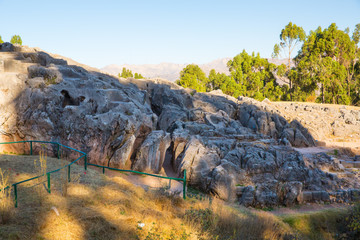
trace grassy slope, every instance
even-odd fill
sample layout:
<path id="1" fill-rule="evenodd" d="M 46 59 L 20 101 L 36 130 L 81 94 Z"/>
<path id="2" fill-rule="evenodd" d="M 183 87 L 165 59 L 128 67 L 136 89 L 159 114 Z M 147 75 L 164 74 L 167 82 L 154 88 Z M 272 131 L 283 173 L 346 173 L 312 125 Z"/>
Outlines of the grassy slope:
<path id="1" fill-rule="evenodd" d="M 150 191 L 146 192 L 141 188 L 133 185 L 121 177 L 109 178 L 91 169 L 85 174 L 82 166 L 75 165 L 72 169 L 72 178 L 74 182 L 65 186 L 66 172 L 52 177 L 52 194 L 48 194 L 42 184 L 32 187 L 28 183 L 19 188 L 19 207 L 14 211 L 13 215 L 7 223 L 0 224 L 0 239 L 130 239 L 292 239 L 296 236 L 300 239 L 333 239 L 338 227 L 338 221 L 345 215 L 344 211 L 338 210 L 327 211 L 310 214 L 288 215 L 280 217 L 274 215 L 269 212 L 252 210 L 241 207 L 232 207 L 220 201 L 215 200 L 211 202 L 192 199 L 183 200 L 179 197 L 167 196 L 163 191 Z M 35 157 L 21 156 L 0 155 L 0 167 L 4 169 L 12 168 L 11 181 L 16 182 L 34 176 L 33 162 Z M 56 168 L 62 163 L 58 159 L 48 158 L 48 170 Z M 144 227 L 139 227 L 139 223 L 145 223 Z M 59 212 L 58 216 L 54 208 Z"/>

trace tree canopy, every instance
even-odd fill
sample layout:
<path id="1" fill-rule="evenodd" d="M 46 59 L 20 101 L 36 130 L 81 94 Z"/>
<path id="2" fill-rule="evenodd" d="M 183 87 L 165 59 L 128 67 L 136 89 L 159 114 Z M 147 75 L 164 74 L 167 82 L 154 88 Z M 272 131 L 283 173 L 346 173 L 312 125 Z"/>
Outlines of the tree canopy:
<path id="1" fill-rule="evenodd" d="M 3 42 L 1 35 L 0 37 L 0 44 L 4 43 L 4 40 Z"/>
<path id="2" fill-rule="evenodd" d="M 186 66 L 180 74 L 180 79 L 176 82 L 183 87 L 191 88 L 200 92 L 209 91 L 220 89 L 226 94 L 236 97 L 241 96 L 248 96 L 260 100 L 267 98 L 274 100 L 279 100 L 282 96 L 283 92 L 280 86 L 276 82 L 276 80 L 272 71 L 275 71 L 276 66 L 268 62 L 267 59 L 261 58 L 259 54 L 254 53 L 250 56 L 245 50 L 236 56 L 227 63 L 230 72 L 229 76 L 224 73 L 219 73 L 212 69 L 209 74 L 208 78 L 198 65 L 192 64 Z"/>
<path id="3" fill-rule="evenodd" d="M 356 73 L 359 56 L 359 48 L 356 43 L 358 34 L 358 30 L 360 27 L 356 27 L 352 39 L 348 32 L 341 30 L 334 23 L 324 30 L 320 27 L 314 31 L 311 31 L 295 59 L 298 73 L 297 82 L 297 86 L 306 94 L 311 93 L 320 88 L 320 95 L 317 100 L 324 103 L 349 104 L 355 104 L 358 93 L 356 90 L 356 79 L 360 76 Z"/>
<path id="4" fill-rule="evenodd" d="M 305 31 L 304 31 L 302 27 L 296 25 L 291 22 L 289 22 L 289 24 L 285 26 L 285 28 L 281 30 L 280 39 L 280 44 L 275 44 L 274 49 L 272 56 L 273 57 L 279 57 L 283 52 L 283 56 L 285 56 L 288 60 L 286 71 L 284 74 L 287 76 L 289 87 L 292 88 L 292 80 L 289 76 L 291 72 L 291 64 L 292 54 L 295 48 L 299 43 L 304 41 L 306 37 Z"/>
<path id="5" fill-rule="evenodd" d="M 209 81 L 205 74 L 198 65 L 192 64 L 188 64 L 180 73 L 180 79 L 176 82 L 180 85 L 186 88 L 191 88 L 199 92 L 205 92 L 207 89 L 208 81 Z"/>
<path id="6" fill-rule="evenodd" d="M 247 96 L 260 100 L 266 98 L 274 100 L 315 101 L 324 103 L 347 104 L 360 105 L 360 50 L 359 46 L 360 38 L 360 24 L 356 25 L 351 35 L 350 27 L 343 30 L 339 29 L 335 23 L 324 29 L 320 27 L 306 35 L 302 27 L 291 22 L 281 30 L 280 44 L 275 44 L 272 56 L 277 58 L 283 53 L 287 60 L 287 65 L 283 64 L 277 66 L 255 53 L 249 54 L 244 50 L 227 63 L 230 74 L 219 73 L 212 69 L 207 77 L 200 67 L 194 64 L 187 65 L 180 74 L 180 78 L 177 82 L 180 86 L 191 88 L 201 92 L 220 89 L 225 93 L 234 97 Z M 295 47 L 302 42 L 300 49 L 295 57 L 292 57 Z M 278 83 L 278 77 L 286 81 L 281 87 Z M 292 59 L 295 66 L 291 67 Z"/>
<path id="7" fill-rule="evenodd" d="M 132 71 L 129 69 L 125 69 L 127 68 L 123 67 L 121 75 L 119 72 L 118 76 L 124 78 L 134 77 L 136 79 L 144 79 L 144 78 L 141 74 L 137 73 L 136 73 L 133 75 Z"/>
<path id="8" fill-rule="evenodd" d="M 22 45 L 22 40 L 20 36 L 18 35 L 13 35 L 10 41 L 10 43 L 15 44 Z"/>

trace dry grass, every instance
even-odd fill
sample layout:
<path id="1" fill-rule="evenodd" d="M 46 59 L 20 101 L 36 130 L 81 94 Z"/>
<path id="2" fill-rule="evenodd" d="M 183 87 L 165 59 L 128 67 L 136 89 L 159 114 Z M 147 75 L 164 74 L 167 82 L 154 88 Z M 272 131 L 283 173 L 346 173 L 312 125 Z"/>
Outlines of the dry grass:
<path id="1" fill-rule="evenodd" d="M 41 177 L 36 179 L 37 185 L 36 189 L 40 197 L 38 198 L 39 200 L 40 205 L 42 205 L 43 193 L 42 189 L 44 185 L 44 181 L 45 183 L 47 179 L 46 172 L 47 174 L 47 155 L 45 151 L 45 147 L 43 144 L 39 153 L 39 157 L 38 158 L 34 158 L 34 166 L 36 173 L 36 175 L 44 175 Z"/>
<path id="2" fill-rule="evenodd" d="M 6 224 L 12 216 L 14 211 L 14 206 L 13 202 L 11 198 L 11 189 L 5 189 L 6 187 L 11 185 L 11 182 L 9 181 L 10 177 L 10 171 L 7 171 L 0 168 L 0 224 Z"/>
<path id="3" fill-rule="evenodd" d="M 19 185 L 19 206 L 10 221 L 4 225 L 0 225 L 0 239 L 105 239 L 109 240 L 116 239 L 168 239 L 172 240 L 203 239 L 291 239 L 299 228 L 286 222 L 270 213 L 243 208 L 230 206 L 219 200 L 208 201 L 201 201 L 191 198 L 184 200 L 177 196 L 170 196 L 161 191 L 145 191 L 142 187 L 137 187 L 121 177 L 107 177 L 94 170 L 90 169 L 85 174 L 82 166 L 74 165 L 71 169 L 73 180 L 78 176 L 78 181 L 69 183 L 67 187 L 67 195 L 63 196 L 60 184 L 61 173 L 52 175 L 52 194 L 47 194 L 44 188 L 42 190 L 44 194 L 38 194 L 30 184 Z M 0 164 L 12 168 L 18 173 L 12 181 L 17 182 L 35 175 L 33 167 L 32 160 L 30 156 L 18 156 L 0 155 Z M 47 163 L 48 171 L 56 168 L 61 163 L 58 159 L 48 158 Z M 42 205 L 38 203 L 38 198 L 42 198 Z"/>

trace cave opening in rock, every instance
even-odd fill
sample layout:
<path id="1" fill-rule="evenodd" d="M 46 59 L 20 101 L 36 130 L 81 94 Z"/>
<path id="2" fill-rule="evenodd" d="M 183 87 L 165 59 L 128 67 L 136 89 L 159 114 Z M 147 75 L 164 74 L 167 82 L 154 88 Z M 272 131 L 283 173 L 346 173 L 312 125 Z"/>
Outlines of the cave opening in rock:
<path id="1" fill-rule="evenodd" d="M 167 150 L 166 150 L 164 162 L 162 167 L 164 168 L 165 172 L 168 177 L 178 177 L 178 173 L 175 170 L 173 164 L 173 150 L 174 144 L 172 141 L 171 144 Z"/>
<path id="2" fill-rule="evenodd" d="M 62 90 L 61 93 L 64 97 L 62 105 L 63 108 L 67 106 L 67 105 L 74 106 L 79 106 L 79 101 L 71 97 L 68 91 L 66 90 Z"/>

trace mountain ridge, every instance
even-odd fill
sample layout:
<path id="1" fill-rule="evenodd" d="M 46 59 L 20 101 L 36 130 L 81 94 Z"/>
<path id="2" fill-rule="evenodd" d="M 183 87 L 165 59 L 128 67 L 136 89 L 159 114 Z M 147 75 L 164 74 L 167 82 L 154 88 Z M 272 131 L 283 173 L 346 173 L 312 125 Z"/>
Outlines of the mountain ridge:
<path id="1" fill-rule="evenodd" d="M 117 76 L 121 72 L 123 67 L 130 70 L 134 73 L 136 72 L 141 74 L 147 78 L 161 78 L 166 79 L 170 81 L 175 82 L 179 77 L 180 72 L 189 64 L 187 63 L 180 64 L 182 63 L 161 62 L 163 63 L 153 64 L 111 64 L 101 68 L 103 72 Z M 229 71 L 227 67 L 227 62 L 233 58 L 227 57 L 216 59 L 207 63 L 202 64 L 198 64 L 201 69 L 208 75 L 211 69 L 215 69 L 216 72 L 224 73 L 228 75 Z M 268 58 L 269 62 L 276 64 L 276 65 L 285 64 L 287 63 L 287 59 L 276 59 Z"/>

